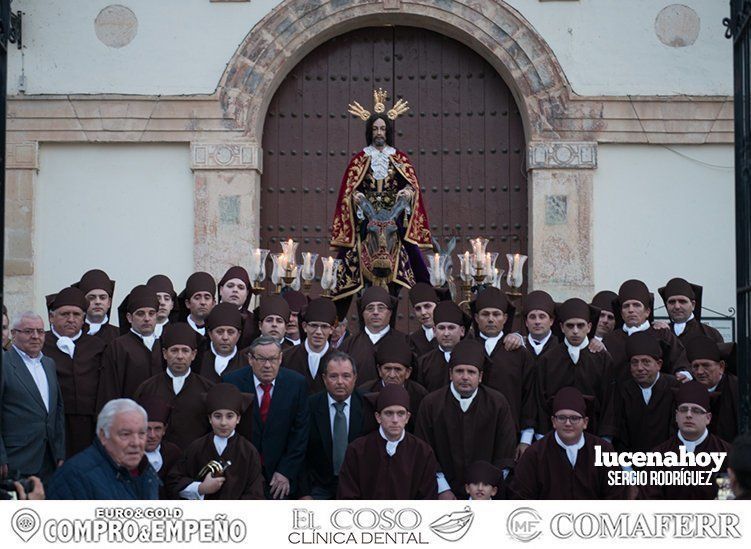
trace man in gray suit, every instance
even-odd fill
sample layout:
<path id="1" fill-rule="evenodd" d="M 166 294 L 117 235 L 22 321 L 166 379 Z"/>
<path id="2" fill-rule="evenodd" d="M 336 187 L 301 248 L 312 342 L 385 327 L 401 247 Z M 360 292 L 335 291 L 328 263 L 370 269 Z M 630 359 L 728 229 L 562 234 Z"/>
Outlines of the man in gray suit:
<path id="1" fill-rule="evenodd" d="M 10 350 L 4 353 L 0 382 L 0 477 L 19 475 L 23 477 L 35 475 L 46 481 L 63 461 L 65 453 L 63 402 L 57 379 L 54 361 L 41 353 L 45 337 L 44 323 L 41 317 L 32 312 L 25 312 L 16 317 L 12 324 L 13 344 Z"/>

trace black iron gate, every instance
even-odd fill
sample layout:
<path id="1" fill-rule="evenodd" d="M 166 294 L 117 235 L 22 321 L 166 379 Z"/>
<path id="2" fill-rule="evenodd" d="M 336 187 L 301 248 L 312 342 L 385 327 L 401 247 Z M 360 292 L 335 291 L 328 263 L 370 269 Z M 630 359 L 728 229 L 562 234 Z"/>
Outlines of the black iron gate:
<path id="1" fill-rule="evenodd" d="M 730 0 L 731 16 L 723 22 L 727 28 L 726 37 L 734 40 L 734 97 L 735 119 L 735 159 L 736 181 L 735 190 L 736 212 L 736 241 L 738 328 L 738 372 L 740 395 L 740 432 L 744 433 L 749 431 L 749 419 L 751 411 L 749 384 L 749 360 L 751 356 L 751 0 Z"/>

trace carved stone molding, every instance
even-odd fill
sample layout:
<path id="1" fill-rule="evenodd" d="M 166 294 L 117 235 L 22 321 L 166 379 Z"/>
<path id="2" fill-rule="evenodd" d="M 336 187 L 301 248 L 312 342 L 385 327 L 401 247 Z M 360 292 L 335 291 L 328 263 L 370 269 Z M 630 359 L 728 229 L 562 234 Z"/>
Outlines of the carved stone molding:
<path id="1" fill-rule="evenodd" d="M 528 169 L 595 169 L 597 165 L 597 142 L 552 142 L 532 142 L 528 148 Z"/>
<path id="2" fill-rule="evenodd" d="M 191 169 L 196 170 L 254 170 L 262 173 L 262 159 L 260 147 L 256 143 L 191 143 Z"/>
<path id="3" fill-rule="evenodd" d="M 6 146 L 6 169 L 31 169 L 38 170 L 38 142 L 28 142 L 26 143 L 8 143 Z"/>

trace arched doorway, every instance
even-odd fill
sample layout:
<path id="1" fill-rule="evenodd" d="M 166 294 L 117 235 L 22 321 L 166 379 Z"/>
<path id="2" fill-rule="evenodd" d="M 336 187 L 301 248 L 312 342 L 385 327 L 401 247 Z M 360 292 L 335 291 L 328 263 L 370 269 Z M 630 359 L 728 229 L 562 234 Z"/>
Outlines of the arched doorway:
<path id="1" fill-rule="evenodd" d="M 422 28 L 387 26 L 360 29 L 335 37 L 312 51 L 289 73 L 278 88 L 267 110 L 263 133 L 264 168 L 261 187 L 260 244 L 277 251 L 280 239 L 293 238 L 301 242 L 301 248 L 328 255 L 328 230 L 340 181 L 349 158 L 364 146 L 364 123 L 346 112 L 348 102 L 355 100 L 370 108 L 373 88 L 383 87 L 394 97 L 405 97 L 412 109 L 396 123 L 396 146 L 411 157 L 421 183 L 433 235 L 443 243 L 456 235 L 465 240 L 481 234 L 491 239 L 489 250 L 503 253 L 527 251 L 528 211 L 525 160 L 526 149 L 521 115 L 506 83 L 482 57 L 456 40 Z M 406 320 L 407 304 L 403 298 L 399 313 Z M 457 244 L 457 251 L 464 249 L 464 242 Z"/>

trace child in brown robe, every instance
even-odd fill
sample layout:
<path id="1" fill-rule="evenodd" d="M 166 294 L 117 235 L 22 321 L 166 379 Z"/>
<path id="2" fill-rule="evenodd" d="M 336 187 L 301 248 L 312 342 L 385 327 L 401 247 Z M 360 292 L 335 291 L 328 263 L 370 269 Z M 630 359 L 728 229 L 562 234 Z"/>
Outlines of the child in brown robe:
<path id="1" fill-rule="evenodd" d="M 249 441 L 235 432 L 242 413 L 247 409 L 250 399 L 242 394 L 234 385 L 221 383 L 212 387 L 206 395 L 206 408 L 212 432 L 192 442 L 185 451 L 181 459 L 169 474 L 167 481 L 168 490 L 173 496 L 188 499 L 264 499 L 262 470 L 259 453 Z M 214 472 L 203 473 L 204 467 L 215 461 Z"/>

